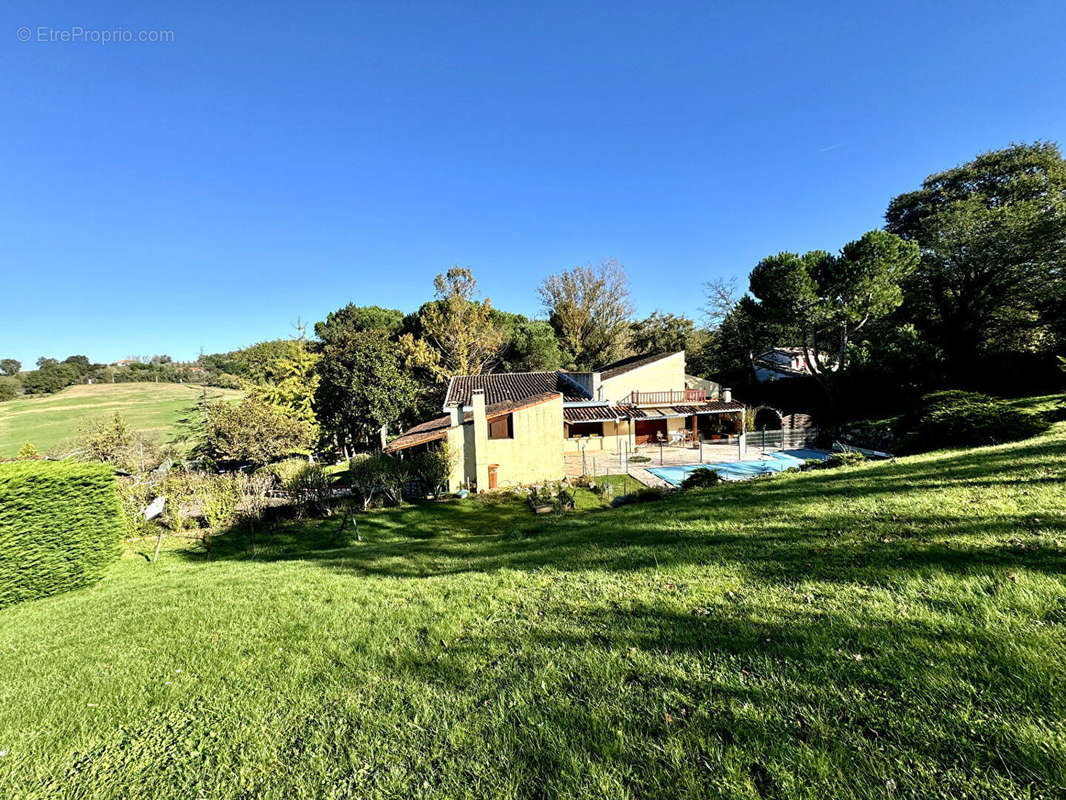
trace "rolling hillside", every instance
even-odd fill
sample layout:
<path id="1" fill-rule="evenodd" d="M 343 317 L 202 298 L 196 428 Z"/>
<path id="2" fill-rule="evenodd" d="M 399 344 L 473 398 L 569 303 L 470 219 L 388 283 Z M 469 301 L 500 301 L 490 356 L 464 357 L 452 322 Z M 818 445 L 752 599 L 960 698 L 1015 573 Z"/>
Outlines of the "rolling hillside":
<path id="1" fill-rule="evenodd" d="M 157 564 L 149 564 L 154 540 L 137 541 L 97 586 L 4 609 L 0 622 L 0 796 L 33 800 L 64 798 L 544 798 L 1053 798 L 1066 792 L 1066 422 L 1045 435 L 1008 445 L 948 451 L 679 493 L 661 502 L 536 519 L 513 495 L 421 504 L 358 515 L 362 541 L 337 541 L 337 518 L 290 523 L 254 539 L 242 528 L 218 537 L 208 554 L 195 540 L 170 538 Z"/>
<path id="2" fill-rule="evenodd" d="M 30 441 L 43 453 L 64 440 L 76 436 L 85 423 L 95 418 L 109 416 L 118 410 L 133 429 L 159 435 L 160 441 L 167 441 L 172 437 L 182 419 L 189 415 L 204 391 L 203 387 L 185 384 L 147 383 L 75 385 L 53 395 L 19 399 L 0 404 L 0 457 L 13 457 L 24 442 Z M 238 391 L 207 387 L 208 398 L 235 398 L 241 396 Z"/>

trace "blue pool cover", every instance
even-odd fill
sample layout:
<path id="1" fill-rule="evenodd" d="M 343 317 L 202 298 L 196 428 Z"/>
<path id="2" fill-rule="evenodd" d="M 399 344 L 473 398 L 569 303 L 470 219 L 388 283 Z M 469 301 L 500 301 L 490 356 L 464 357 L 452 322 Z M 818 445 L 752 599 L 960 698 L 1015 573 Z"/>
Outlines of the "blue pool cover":
<path id="1" fill-rule="evenodd" d="M 806 460 L 826 460 L 830 454 L 826 451 L 810 449 L 793 449 L 765 455 L 762 459 L 739 462 L 713 463 L 679 466 L 649 467 L 648 471 L 675 486 L 679 486 L 686 476 L 697 469 L 704 468 L 715 470 L 723 480 L 742 480 L 801 466 Z"/>

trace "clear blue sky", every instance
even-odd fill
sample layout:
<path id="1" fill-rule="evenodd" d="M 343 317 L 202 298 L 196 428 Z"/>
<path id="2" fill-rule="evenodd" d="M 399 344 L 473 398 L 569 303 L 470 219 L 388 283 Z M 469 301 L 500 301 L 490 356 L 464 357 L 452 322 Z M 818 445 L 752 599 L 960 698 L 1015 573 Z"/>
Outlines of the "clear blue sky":
<path id="1" fill-rule="evenodd" d="M 181 360 L 287 334 L 298 315 L 311 322 L 349 301 L 411 309 L 430 296 L 432 276 L 453 264 L 469 265 L 496 306 L 529 314 L 539 311 L 534 287 L 550 272 L 611 256 L 628 266 L 639 314 L 661 309 L 697 315 L 703 282 L 718 275 L 745 275 L 761 256 L 785 249 L 835 248 L 880 224 L 890 197 L 917 186 L 925 175 L 1013 141 L 1066 140 L 1066 3 L 731 4 L 587 3 L 292 3 L 287 11 L 272 3 L 45 3 L 8 3 L 0 13 L 1 247 L 0 355 L 22 359 L 83 353 L 96 360 L 165 352 Z M 81 29 L 172 30 L 173 43 L 40 42 L 38 27 L 60 31 Z M 34 40 L 18 42 L 19 26 L 28 26 Z"/>

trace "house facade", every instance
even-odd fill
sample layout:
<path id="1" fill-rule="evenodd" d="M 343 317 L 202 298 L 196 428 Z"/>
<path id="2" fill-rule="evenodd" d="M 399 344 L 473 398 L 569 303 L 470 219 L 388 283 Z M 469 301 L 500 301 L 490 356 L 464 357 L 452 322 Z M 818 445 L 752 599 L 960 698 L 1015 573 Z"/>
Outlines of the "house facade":
<path id="1" fill-rule="evenodd" d="M 639 446 L 661 443 L 679 444 L 699 439 L 744 434 L 744 405 L 733 401 L 728 390 L 716 392 L 685 373 L 684 351 L 631 357 L 590 372 L 495 373 L 451 378 L 441 416 L 411 428 L 387 444 L 385 451 L 400 455 L 418 448 L 436 447 L 445 441 L 452 460 L 448 491 L 466 488 L 482 491 L 563 478 L 565 453 L 584 451 L 635 452 Z"/>
<path id="2" fill-rule="evenodd" d="M 754 359 L 753 364 L 756 380 L 760 382 L 765 382 L 811 375 L 802 347 L 778 347 L 762 353 Z M 820 351 L 812 356 L 817 358 L 821 364 L 826 364 L 831 371 L 835 371 L 836 366 L 829 354 Z"/>

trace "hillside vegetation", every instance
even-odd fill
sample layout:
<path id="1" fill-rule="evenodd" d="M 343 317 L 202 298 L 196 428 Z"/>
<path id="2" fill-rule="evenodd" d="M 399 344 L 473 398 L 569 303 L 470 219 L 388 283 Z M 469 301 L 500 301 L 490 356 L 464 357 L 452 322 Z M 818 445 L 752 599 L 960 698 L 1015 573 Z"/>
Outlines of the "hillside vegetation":
<path id="1" fill-rule="evenodd" d="M 456 501 L 360 515 L 363 542 L 333 549 L 337 518 L 294 526 L 250 544 L 243 530 L 225 535 L 208 557 L 192 545 L 172 544 L 154 568 L 133 551 L 95 587 L 8 608 L 0 617 L 0 794 L 19 798 L 754 797 L 1061 797 L 1066 780 L 1066 423 L 1040 437 L 1007 445 L 951 451 L 681 493 L 663 502 L 544 520 L 508 498 Z"/>
<path id="2" fill-rule="evenodd" d="M 31 441 L 42 453 L 77 435 L 82 427 L 93 418 L 108 417 L 119 411 L 131 429 L 158 436 L 161 442 L 169 441 L 177 432 L 182 422 L 190 417 L 204 392 L 203 387 L 189 384 L 155 383 L 128 383 L 124 384 L 97 384 L 72 386 L 54 394 L 37 397 L 27 397 L 0 404 L 0 458 L 15 456 L 22 444 Z M 238 398 L 241 392 L 208 386 L 206 395 L 211 399 Z"/>

